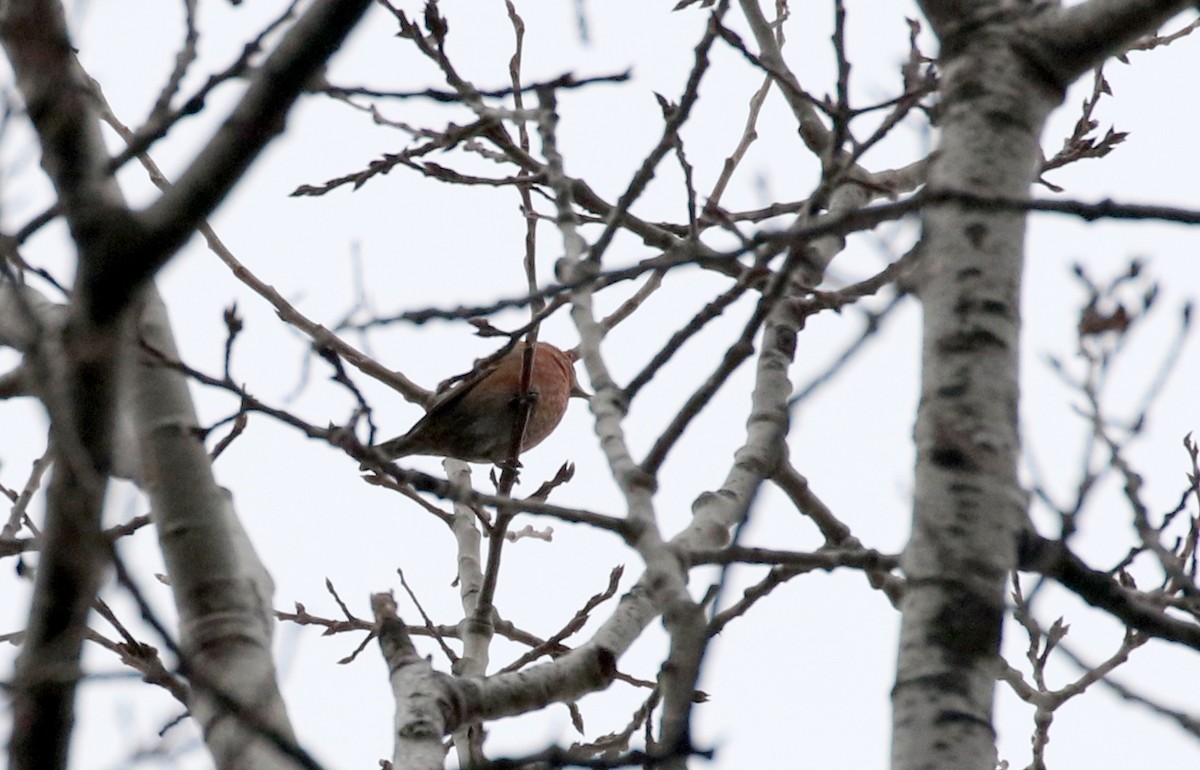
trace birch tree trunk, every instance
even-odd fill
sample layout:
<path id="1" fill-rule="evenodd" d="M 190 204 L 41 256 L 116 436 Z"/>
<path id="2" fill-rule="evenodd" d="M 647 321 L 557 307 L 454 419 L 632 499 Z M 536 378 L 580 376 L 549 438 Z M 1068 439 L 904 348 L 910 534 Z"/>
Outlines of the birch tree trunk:
<path id="1" fill-rule="evenodd" d="M 929 171 L 928 190 L 938 202 L 924 209 L 919 293 L 924 309 L 921 397 L 915 431 L 917 451 L 912 534 L 902 562 L 908 581 L 901 607 L 902 621 L 893 717 L 893 768 L 993 768 L 997 765 L 992 711 L 1008 577 L 1017 565 L 1017 540 L 1026 523 L 1026 499 L 1017 477 L 1020 293 L 1026 216 L 1020 208 L 1038 174 L 1041 157 L 1039 139 L 1047 118 L 1072 81 L 1122 43 L 1152 30 L 1185 3 L 1093 2 L 1066 11 L 1030 4 L 922 2 L 941 44 L 941 139 Z"/>
<path id="2" fill-rule="evenodd" d="M 169 356 L 174 348 L 163 310 L 149 284 L 153 277 L 215 209 L 273 136 L 283 129 L 285 115 L 305 85 L 367 10 L 366 0 L 325 0 L 312 5 L 267 58 L 231 116 L 201 149 L 179 181 L 147 208 L 135 211 L 127 205 L 101 135 L 99 110 L 92 83 L 75 57 L 63 7 L 54 0 L 21 3 L 0 2 L 0 42 L 8 56 L 42 151 L 41 165 L 55 188 L 58 210 L 68 224 L 77 257 L 77 278 L 56 340 L 31 342 L 39 395 L 51 418 L 56 471 L 53 475 L 30 621 L 12 684 L 14 724 L 10 767 L 43 770 L 66 767 L 86 623 L 114 551 L 100 530 L 104 495 L 123 433 L 121 374 L 134 356 L 138 299 L 150 300 L 152 337 Z M 278 694 L 270 658 L 269 583 L 213 479 L 207 454 L 190 430 L 195 418 L 182 374 L 151 369 L 137 374 L 138 391 L 133 398 L 143 459 L 153 468 L 141 473 L 160 520 L 160 533 L 180 598 L 183 648 L 194 656 L 181 664 L 197 686 L 190 706 L 203 722 L 214 755 L 221 767 L 272 766 L 284 748 L 298 755 Z"/>

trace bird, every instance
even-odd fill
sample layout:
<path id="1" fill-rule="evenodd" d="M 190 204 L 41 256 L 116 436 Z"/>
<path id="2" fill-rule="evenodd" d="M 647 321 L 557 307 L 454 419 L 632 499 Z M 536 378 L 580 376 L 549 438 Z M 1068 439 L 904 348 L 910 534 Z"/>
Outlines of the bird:
<path id="1" fill-rule="evenodd" d="M 522 377 L 527 343 L 522 343 L 485 369 L 477 371 L 436 398 L 425 415 L 404 434 L 375 446 L 389 461 L 412 455 L 429 455 L 455 458 L 466 462 L 502 464 L 510 459 L 515 423 L 521 414 Z M 539 342 L 535 346 L 528 392 L 532 402 L 520 446 L 520 454 L 540 443 L 559 425 L 571 397 L 591 398 L 577 381 L 572 356 L 549 343 Z"/>

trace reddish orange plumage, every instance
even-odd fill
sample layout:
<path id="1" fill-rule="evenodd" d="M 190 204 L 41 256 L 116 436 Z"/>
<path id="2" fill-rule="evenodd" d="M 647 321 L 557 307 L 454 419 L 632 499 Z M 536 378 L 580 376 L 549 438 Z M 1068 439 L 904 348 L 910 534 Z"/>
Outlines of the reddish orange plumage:
<path id="1" fill-rule="evenodd" d="M 521 413 L 521 385 L 525 345 L 519 345 L 498 361 L 480 378 L 471 378 L 442 394 L 419 421 L 407 433 L 375 447 L 391 459 L 417 454 L 452 457 L 469 462 L 501 463 L 509 457 L 515 422 Z M 534 398 L 519 451 L 524 452 L 540 443 L 556 428 L 565 413 L 569 398 L 573 396 L 588 397 L 577 383 L 572 358 L 551 344 L 538 342 L 536 346 L 528 393 Z"/>

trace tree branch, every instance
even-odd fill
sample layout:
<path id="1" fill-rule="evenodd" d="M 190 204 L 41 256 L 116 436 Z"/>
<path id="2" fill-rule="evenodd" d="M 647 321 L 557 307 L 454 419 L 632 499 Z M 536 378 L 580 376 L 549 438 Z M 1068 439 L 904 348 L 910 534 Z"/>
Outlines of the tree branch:
<path id="1" fill-rule="evenodd" d="M 1200 651 L 1200 626 L 1170 617 L 1162 607 L 1154 606 L 1139 597 L 1137 593 L 1120 585 L 1112 575 L 1091 568 L 1061 541 L 1051 540 L 1035 535 L 1027 535 L 1022 545 L 1022 567 L 1034 570 L 1055 580 L 1091 605 L 1108 612 L 1131 628 L 1165 640 L 1179 643 Z"/>

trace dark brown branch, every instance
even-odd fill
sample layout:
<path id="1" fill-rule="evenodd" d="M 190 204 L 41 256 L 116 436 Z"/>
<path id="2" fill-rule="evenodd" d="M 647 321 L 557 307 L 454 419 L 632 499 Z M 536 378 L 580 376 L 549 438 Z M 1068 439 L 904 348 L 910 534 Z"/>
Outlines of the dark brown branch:
<path id="1" fill-rule="evenodd" d="M 1026 53 L 1048 73 L 1053 73 L 1064 87 L 1111 55 L 1118 52 L 1141 36 L 1152 33 L 1170 19 L 1196 3 L 1188 0 L 1093 0 L 1064 8 L 1055 7 L 1029 19 L 1020 31 L 1020 39 L 1026 41 Z"/>
<path id="2" fill-rule="evenodd" d="M 1123 586 L 1110 574 L 1092 569 L 1060 541 L 1052 541 L 1032 534 L 1027 536 L 1021 550 L 1022 568 L 1036 571 L 1055 580 L 1089 604 L 1110 613 L 1129 627 L 1158 638 L 1183 644 L 1200 651 L 1200 625 L 1181 621 L 1169 616 L 1163 608 L 1154 606 Z"/>
<path id="3" fill-rule="evenodd" d="M 569 72 L 552 79 L 522 86 L 517 84 L 511 87 L 492 89 L 479 89 L 471 96 L 487 98 L 500 98 L 535 92 L 548 88 L 569 90 L 600 83 L 620 83 L 628 81 L 631 77 L 631 72 L 627 70 L 623 72 L 613 74 L 579 78 Z M 360 96 L 374 98 L 384 98 L 401 99 L 424 98 L 443 103 L 461 103 L 468 100 L 460 92 L 428 88 L 412 91 L 383 91 L 362 87 L 343 87 L 330 84 L 323 87 L 319 91 L 334 97 L 343 97 Z"/>
<path id="4" fill-rule="evenodd" d="M 587 258 L 598 267 L 605 251 L 623 222 L 624 215 L 649 184 L 659 163 L 679 140 L 678 131 L 687 120 L 698 98 L 700 83 L 709 65 L 709 52 L 721 28 L 720 20 L 728 10 L 728 0 L 723 0 L 711 14 L 705 34 L 695 48 L 695 60 L 678 107 L 669 110 L 660 141 L 647 156 L 613 209 L 607 215 L 605 228 L 592 246 Z"/>
<path id="5" fill-rule="evenodd" d="M 283 130 L 287 111 L 327 60 L 336 51 L 370 4 L 370 0 L 320 0 L 300 18 L 257 72 L 237 107 L 176 183 L 128 229 L 106 257 L 81 276 L 96 299 L 98 317 L 115 316 L 140 286 L 162 267 L 208 215 L 212 213 L 271 139 Z"/>

